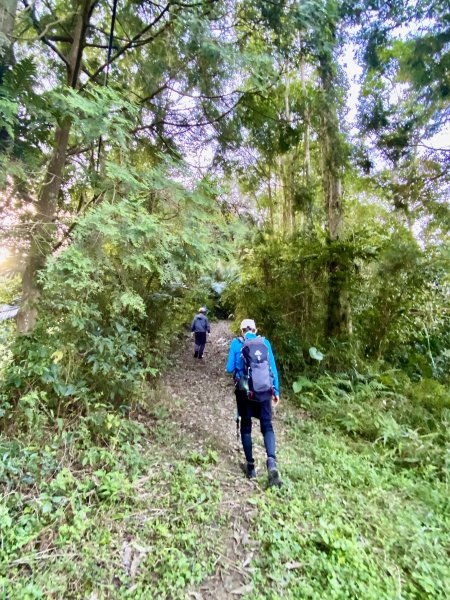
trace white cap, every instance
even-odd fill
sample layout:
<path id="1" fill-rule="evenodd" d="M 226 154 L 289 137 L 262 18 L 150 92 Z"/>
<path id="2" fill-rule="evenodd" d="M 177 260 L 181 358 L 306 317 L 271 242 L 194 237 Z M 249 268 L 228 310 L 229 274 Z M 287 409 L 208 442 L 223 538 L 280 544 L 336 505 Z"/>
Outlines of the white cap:
<path id="1" fill-rule="evenodd" d="M 249 328 L 253 330 L 256 330 L 256 325 L 254 320 L 252 319 L 244 319 L 241 323 L 240 325 L 240 329 L 243 330 Z"/>

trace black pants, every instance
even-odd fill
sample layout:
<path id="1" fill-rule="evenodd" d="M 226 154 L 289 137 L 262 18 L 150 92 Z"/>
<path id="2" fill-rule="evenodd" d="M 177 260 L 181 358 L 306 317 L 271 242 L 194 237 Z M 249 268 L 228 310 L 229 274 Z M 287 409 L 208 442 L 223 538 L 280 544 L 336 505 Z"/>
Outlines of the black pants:
<path id="1" fill-rule="evenodd" d="M 259 418 L 261 432 L 263 436 L 267 457 L 275 459 L 275 436 L 272 424 L 272 393 L 268 394 L 262 401 L 249 400 L 247 396 L 247 392 L 236 389 L 235 391 L 238 413 L 241 418 L 241 439 L 245 455 L 247 462 L 252 463 L 254 462 L 252 451 L 252 439 L 251 435 L 252 425 L 252 418 Z"/>
<path id="2" fill-rule="evenodd" d="M 195 338 L 194 348 L 195 356 L 199 358 L 201 358 L 203 355 L 204 350 L 206 342 L 206 338 L 207 336 L 206 332 L 195 332 L 194 336 Z"/>

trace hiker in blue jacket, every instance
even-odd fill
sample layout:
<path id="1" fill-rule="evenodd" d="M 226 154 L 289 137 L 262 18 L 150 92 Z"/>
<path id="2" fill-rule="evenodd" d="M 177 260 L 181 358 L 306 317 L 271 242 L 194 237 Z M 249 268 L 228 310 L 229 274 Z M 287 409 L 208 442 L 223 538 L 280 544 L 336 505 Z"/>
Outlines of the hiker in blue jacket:
<path id="1" fill-rule="evenodd" d="M 230 346 L 226 370 L 234 375 L 235 387 L 238 415 L 241 420 L 241 439 L 246 461 L 246 474 L 248 478 L 256 477 L 255 464 L 252 451 L 252 417 L 259 419 L 267 456 L 267 467 L 270 486 L 281 486 L 276 462 L 275 445 L 275 436 L 272 424 L 272 405 L 276 406 L 279 402 L 279 382 L 278 373 L 270 341 L 258 336 L 255 321 L 251 319 L 244 319 L 241 323 L 241 336 L 233 340 Z M 255 363 L 255 367 L 249 370 L 251 346 L 258 348 L 255 353 L 259 362 L 261 356 L 266 365 L 261 364 L 270 375 L 270 386 L 260 386 L 264 391 L 257 391 L 256 381 L 252 381 L 257 375 L 250 375 L 250 382 L 248 381 L 249 371 L 257 372 L 259 365 Z M 263 347 L 267 347 L 267 353 Z"/>
<path id="2" fill-rule="evenodd" d="M 208 320 L 206 316 L 207 310 L 205 306 L 199 308 L 198 313 L 193 320 L 191 327 L 191 331 L 194 335 L 194 358 L 203 359 L 203 355 L 207 337 L 207 333 L 210 333 L 210 326 Z"/>

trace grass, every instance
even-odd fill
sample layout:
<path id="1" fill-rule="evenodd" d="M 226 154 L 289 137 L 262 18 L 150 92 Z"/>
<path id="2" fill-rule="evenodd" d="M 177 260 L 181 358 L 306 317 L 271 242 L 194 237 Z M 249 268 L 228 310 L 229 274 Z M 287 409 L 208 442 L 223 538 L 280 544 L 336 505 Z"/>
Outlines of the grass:
<path id="1" fill-rule="evenodd" d="M 218 532 L 222 523 L 218 508 L 221 496 L 220 485 L 208 477 L 207 465 L 216 458 L 211 450 L 203 456 L 184 453 L 178 439 L 176 456 L 172 447 L 160 442 L 167 434 L 168 421 L 155 419 L 148 433 L 137 422 L 120 423 L 124 428 L 123 435 L 110 435 L 108 443 L 95 444 L 87 431 L 80 437 L 80 422 L 75 436 L 65 429 L 37 447 L 28 440 L 11 442 L 4 438 L 1 445 L 2 465 L 1 478 L 4 492 L 0 505 L 0 526 L 2 533 L 0 541 L 0 597 L 23 600 L 39 598 L 183 598 L 185 589 L 203 580 L 213 569 L 218 550 Z M 176 432 L 172 431 L 171 445 L 176 439 Z"/>
<path id="2" fill-rule="evenodd" d="M 220 457 L 212 446 L 196 452 L 182 439 L 164 402 L 128 419 L 101 407 L 72 423 L 59 419 L 57 428 L 32 428 L 18 440 L 3 435 L 0 441 L 2 497 L 0 503 L 0 597 L 24 600 L 39 598 L 182 599 L 211 575 L 223 551 L 223 539 L 232 524 L 221 512 L 221 481 L 210 475 Z M 380 451 L 380 445 L 348 434 L 326 421 L 306 419 L 292 405 L 285 414 L 284 439 L 278 450 L 284 488 L 265 490 L 266 474 L 262 474 L 255 486 L 243 485 L 241 501 L 252 514 L 248 534 L 254 550 L 246 568 L 252 579 L 241 591 L 248 600 L 341 600 L 348 599 L 381 600 L 446 599 L 450 574 L 446 550 L 450 541 L 448 478 L 437 476 L 433 465 L 403 468 L 392 454 Z"/>
<path id="3" fill-rule="evenodd" d="M 417 474 L 414 470 L 399 469 L 390 459 L 383 458 L 371 444 L 352 444 L 349 438 L 312 420 L 298 422 L 293 415 L 289 422 L 285 444 L 280 453 L 285 485 L 281 492 L 270 492 L 257 497 L 258 516 L 254 521 L 252 534 L 264 550 L 253 564 L 253 590 L 247 598 L 339 600 L 352 598 L 368 600 L 449 598 L 450 571 L 446 549 L 450 541 L 450 526 L 447 482 Z"/>

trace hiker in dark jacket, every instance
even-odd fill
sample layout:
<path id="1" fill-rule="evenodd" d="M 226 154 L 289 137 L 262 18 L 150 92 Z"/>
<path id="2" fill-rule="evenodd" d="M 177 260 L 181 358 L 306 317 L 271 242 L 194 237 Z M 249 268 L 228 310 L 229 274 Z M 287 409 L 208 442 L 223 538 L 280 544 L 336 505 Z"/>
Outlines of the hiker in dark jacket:
<path id="1" fill-rule="evenodd" d="M 210 326 L 206 314 L 207 310 L 206 307 L 201 307 L 198 312 L 193 321 L 191 327 L 191 331 L 194 335 L 194 358 L 203 359 L 203 355 L 207 337 L 207 333 L 210 333 Z"/>
<path id="2" fill-rule="evenodd" d="M 234 375 L 235 387 L 238 415 L 241 421 L 241 440 L 246 459 L 246 474 L 248 478 L 256 477 L 255 464 L 252 451 L 252 417 L 259 419 L 267 456 L 267 467 L 270 486 L 281 486 L 281 481 L 277 469 L 275 449 L 275 436 L 272 424 L 272 405 L 276 406 L 279 402 L 279 381 L 277 369 L 271 345 L 268 339 L 256 335 L 257 329 L 253 319 L 244 319 L 241 323 L 241 336 L 233 340 L 230 347 L 226 370 Z M 261 386 L 264 391 L 257 391 L 256 373 L 260 366 L 266 374 L 264 377 L 268 378 L 268 384 Z M 249 371 L 248 366 L 251 362 L 250 355 L 250 346 L 254 346 L 257 363 L 253 369 L 255 373 L 248 382 Z"/>

